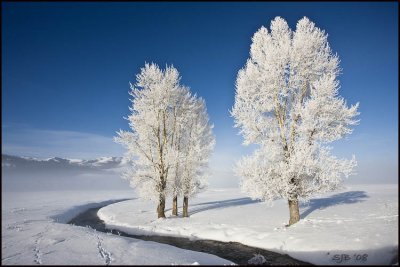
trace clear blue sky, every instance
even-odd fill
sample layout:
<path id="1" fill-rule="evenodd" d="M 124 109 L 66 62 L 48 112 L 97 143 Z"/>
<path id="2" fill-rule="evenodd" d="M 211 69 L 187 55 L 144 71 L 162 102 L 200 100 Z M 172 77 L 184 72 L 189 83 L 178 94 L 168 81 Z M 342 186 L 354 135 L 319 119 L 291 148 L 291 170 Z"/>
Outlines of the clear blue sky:
<path id="1" fill-rule="evenodd" d="M 234 84 L 238 70 L 243 67 L 248 57 L 252 34 L 263 25 L 267 27 L 275 16 L 285 17 L 293 31 L 298 20 L 305 15 L 329 34 L 328 39 L 334 52 L 340 56 L 342 69 L 340 94 L 351 104 L 360 101 L 361 123 L 347 139 L 334 144 L 334 154 L 348 158 L 354 153 L 359 161 L 359 174 L 355 180 L 385 182 L 398 180 L 398 3 L 225 3 L 114 3 L 110 2 L 66 3 L 6 3 L 2 2 L 2 153 L 42 157 L 61 156 L 73 158 L 87 158 L 105 155 L 122 155 L 123 149 L 111 141 L 117 129 L 128 129 L 127 121 L 122 118 L 128 114 L 129 81 L 135 82 L 135 75 L 146 62 L 154 62 L 162 66 L 173 64 L 181 73 L 183 83 L 205 99 L 211 120 L 215 125 L 217 144 L 212 164 L 215 175 L 237 183 L 236 178 L 232 178 L 231 168 L 236 160 L 252 150 L 241 145 L 242 139 L 237 133 L 229 113 L 234 101 Z"/>

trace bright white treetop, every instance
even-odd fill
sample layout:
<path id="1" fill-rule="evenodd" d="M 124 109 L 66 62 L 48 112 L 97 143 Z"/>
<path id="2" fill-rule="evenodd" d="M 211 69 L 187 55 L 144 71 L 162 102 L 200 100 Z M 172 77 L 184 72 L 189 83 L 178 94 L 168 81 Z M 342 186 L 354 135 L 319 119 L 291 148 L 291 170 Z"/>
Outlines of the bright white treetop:
<path id="1" fill-rule="evenodd" d="M 278 198 L 295 199 L 300 198 L 307 199 L 315 193 L 330 191 L 339 185 L 343 176 L 349 176 L 356 165 L 354 155 L 352 160 L 338 159 L 330 154 L 328 143 L 342 138 L 352 132 L 351 126 L 359 122 L 354 119 L 357 114 L 358 104 L 348 107 L 345 100 L 338 95 L 339 85 L 337 78 L 339 71 L 339 57 L 333 54 L 327 40 L 327 35 L 306 17 L 297 22 L 296 31 L 292 32 L 284 19 L 277 17 L 271 22 L 271 32 L 263 26 L 253 35 L 250 56 L 245 67 L 239 71 L 236 83 L 236 97 L 232 113 L 236 124 L 244 138 L 244 144 L 258 144 L 259 148 L 253 155 L 245 157 L 237 164 L 236 172 L 241 178 L 242 189 L 252 197 L 270 201 Z"/>
<path id="2" fill-rule="evenodd" d="M 132 186 L 140 188 L 139 193 L 145 198 L 155 200 L 159 198 L 160 193 L 165 195 L 166 191 L 166 183 L 170 169 L 172 168 L 173 151 L 171 148 L 170 143 L 173 136 L 173 110 L 179 91 L 179 73 L 174 67 L 167 67 L 164 72 L 156 64 L 147 64 L 141 69 L 141 73 L 136 76 L 137 83 L 131 86 L 132 106 L 129 110 L 133 113 L 128 116 L 129 124 L 132 131 L 118 131 L 119 137 L 114 139 L 127 147 L 127 157 L 131 159 L 134 165 L 130 171 L 125 173 L 125 177 L 130 181 Z"/>

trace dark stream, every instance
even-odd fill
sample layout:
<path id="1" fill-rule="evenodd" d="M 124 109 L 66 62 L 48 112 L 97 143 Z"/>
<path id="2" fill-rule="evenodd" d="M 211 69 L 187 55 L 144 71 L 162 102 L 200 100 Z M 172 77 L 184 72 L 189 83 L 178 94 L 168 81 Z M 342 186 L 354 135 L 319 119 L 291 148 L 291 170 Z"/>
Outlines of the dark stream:
<path id="1" fill-rule="evenodd" d="M 225 242 L 210 240 L 191 240 L 187 238 L 177 237 L 148 235 L 133 235 L 118 231 L 119 235 L 144 240 L 167 244 L 184 249 L 212 254 L 231 261 L 240 265 L 249 265 L 248 261 L 253 258 L 255 254 L 259 254 L 263 255 L 266 261 L 263 265 L 311 265 L 311 264 L 297 260 L 285 254 L 281 254 L 258 248 L 247 246 L 237 242 Z M 104 223 L 97 215 L 98 210 L 103 207 L 97 207 L 89 209 L 73 218 L 69 223 L 80 226 L 88 226 L 102 232 L 117 234 L 116 230 L 107 229 Z"/>

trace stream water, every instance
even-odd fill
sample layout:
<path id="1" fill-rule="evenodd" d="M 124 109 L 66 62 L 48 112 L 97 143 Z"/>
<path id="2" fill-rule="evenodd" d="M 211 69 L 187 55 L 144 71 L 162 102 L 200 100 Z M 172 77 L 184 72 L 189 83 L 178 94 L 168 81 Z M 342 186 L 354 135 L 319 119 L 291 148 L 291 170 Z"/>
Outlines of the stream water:
<path id="1" fill-rule="evenodd" d="M 191 240 L 187 238 L 178 237 L 162 236 L 153 235 L 149 236 L 145 235 L 133 235 L 118 231 L 106 228 L 105 224 L 97 215 L 98 210 L 103 207 L 97 207 L 89 209 L 73 218 L 69 223 L 80 226 L 90 226 L 98 231 L 110 233 L 127 237 L 167 244 L 184 249 L 212 254 L 231 261 L 240 265 L 247 265 L 249 260 L 254 257 L 255 254 L 261 254 L 266 260 L 262 265 L 311 265 L 311 264 L 297 260 L 285 254 L 281 254 L 274 252 L 258 248 L 247 246 L 237 242 L 225 242 L 210 240 Z"/>

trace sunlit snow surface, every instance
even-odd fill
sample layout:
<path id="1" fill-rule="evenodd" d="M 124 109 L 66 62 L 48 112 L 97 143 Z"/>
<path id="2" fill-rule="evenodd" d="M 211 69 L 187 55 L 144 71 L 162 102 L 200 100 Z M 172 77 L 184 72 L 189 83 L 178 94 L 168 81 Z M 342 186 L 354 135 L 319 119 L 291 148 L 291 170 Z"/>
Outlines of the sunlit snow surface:
<path id="1" fill-rule="evenodd" d="M 285 201 L 276 201 L 272 207 L 260 202 L 249 199 L 237 189 L 211 189 L 201 194 L 197 198 L 190 201 L 189 218 L 171 217 L 170 205 L 167 205 L 167 219 L 156 219 L 155 206 L 151 203 L 138 200 L 130 200 L 110 205 L 99 210 L 98 215 L 106 222 L 109 227 L 133 234 L 159 234 L 225 241 L 236 241 L 247 245 L 271 250 L 282 253 L 286 253 L 295 258 L 315 264 L 398 264 L 398 185 L 351 185 L 340 191 L 327 194 L 313 199 L 307 204 L 301 205 L 301 221 L 288 228 L 284 226 L 288 220 L 288 209 Z"/>
<path id="2" fill-rule="evenodd" d="M 180 249 L 172 246 L 117 236 L 99 232 L 88 228 L 69 225 L 65 223 L 81 212 L 99 203 L 104 205 L 114 200 L 131 198 L 135 197 L 132 191 L 93 191 L 86 191 L 8 192 L 2 192 L 2 265 L 15 264 L 81 264 L 85 265 L 90 264 L 102 265 L 111 264 L 128 264 L 132 265 L 157 264 L 167 265 L 176 264 L 231 264 L 231 262 L 212 255 Z"/>

